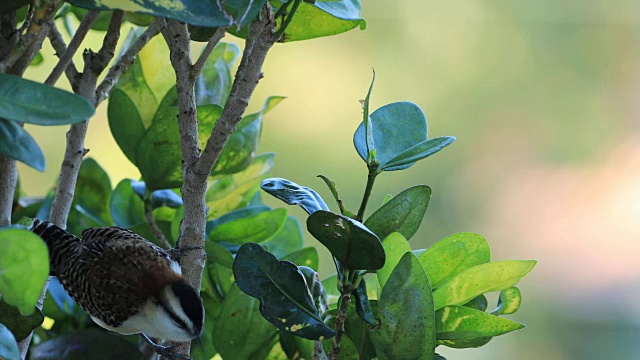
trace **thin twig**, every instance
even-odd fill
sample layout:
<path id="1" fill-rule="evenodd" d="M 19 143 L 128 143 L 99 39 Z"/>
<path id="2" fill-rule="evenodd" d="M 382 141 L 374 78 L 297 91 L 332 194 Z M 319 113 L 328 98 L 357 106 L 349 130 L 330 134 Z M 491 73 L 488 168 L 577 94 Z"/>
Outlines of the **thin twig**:
<path id="1" fill-rule="evenodd" d="M 329 360 L 337 360 L 339 354 L 341 350 L 341 340 L 343 335 L 345 331 L 344 327 L 347 315 L 347 310 L 349 305 L 351 301 L 351 294 L 345 290 L 342 295 L 340 304 L 336 318 L 335 323 L 336 331 L 336 335 L 333 342 L 335 345 L 332 349 L 329 355 Z"/>
<path id="2" fill-rule="evenodd" d="M 29 27 L 34 15 L 35 11 L 35 6 L 34 4 L 30 4 L 28 10 L 28 11 L 23 22 L 21 26 L 18 30 L 18 33 L 21 34 Z"/>
<path id="3" fill-rule="evenodd" d="M 170 249 L 172 246 L 167 240 L 162 231 L 157 224 L 153 216 L 152 208 L 150 202 L 148 205 L 145 201 L 145 209 L 144 213 L 146 222 L 150 229 L 153 235 L 158 241 L 160 246 L 166 249 Z"/>
<path id="4" fill-rule="evenodd" d="M 271 7 L 267 4 L 264 11 L 257 20 L 250 26 L 247 38 L 247 43 L 228 98 L 221 115 L 196 165 L 195 172 L 203 177 L 210 173 L 226 142 L 235 129 L 248 105 L 249 100 L 259 81 L 263 76 L 261 69 L 268 52 L 277 39 L 275 35 L 275 21 Z"/>
<path id="5" fill-rule="evenodd" d="M 214 48 L 225 35 L 227 27 L 218 27 L 216 31 L 209 40 L 206 45 L 199 57 L 192 67 L 191 75 L 193 79 L 197 78 Z"/>
<path id="6" fill-rule="evenodd" d="M 97 88 L 96 92 L 97 102 L 100 103 L 106 99 L 109 93 L 118 81 L 121 76 L 133 62 L 140 51 L 148 42 L 160 32 L 160 24 L 157 19 L 155 19 L 149 26 L 134 42 L 129 48 L 125 50 L 122 54 L 110 68 L 106 76 Z"/>
<path id="7" fill-rule="evenodd" d="M 14 195 L 17 178 L 16 164 L 15 160 L 9 158 L 2 155 L 0 155 L 0 173 L 3 176 L 0 176 L 0 226 L 10 225 L 11 221 L 11 217 Z"/>
<path id="8" fill-rule="evenodd" d="M 124 12 L 120 10 L 113 11 L 108 29 L 103 40 L 103 45 L 89 64 L 91 70 L 96 74 L 102 73 L 114 56 L 117 43 L 120 37 L 120 31 L 123 19 L 124 19 Z"/>
<path id="9" fill-rule="evenodd" d="M 56 56 L 60 57 L 66 52 L 67 46 L 64 41 L 61 34 L 57 28 L 55 22 L 51 21 L 51 28 L 48 34 L 49 41 L 56 52 Z M 72 59 L 67 66 L 65 70 L 65 74 L 70 84 L 75 90 L 76 84 L 76 79 L 78 75 L 78 71 Z"/>
<path id="10" fill-rule="evenodd" d="M 72 60 L 73 57 L 79 48 L 82 42 L 90 29 L 91 25 L 95 22 L 100 13 L 100 11 L 90 10 L 84 17 L 65 51 L 60 57 L 58 62 L 50 74 L 45 81 L 45 84 L 54 85 Z"/>

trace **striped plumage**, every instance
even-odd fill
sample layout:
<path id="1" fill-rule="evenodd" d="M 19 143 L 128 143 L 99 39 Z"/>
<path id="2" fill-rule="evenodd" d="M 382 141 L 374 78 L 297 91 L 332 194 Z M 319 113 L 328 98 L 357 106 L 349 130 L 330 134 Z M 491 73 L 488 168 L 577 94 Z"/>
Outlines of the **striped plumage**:
<path id="1" fill-rule="evenodd" d="M 96 323 L 110 330 L 125 334 L 143 333 L 149 336 L 176 341 L 187 341 L 199 336 L 203 322 L 203 307 L 199 293 L 182 278 L 179 266 L 166 251 L 128 230 L 116 227 L 84 229 L 81 239 L 50 223 L 35 219 L 30 230 L 41 236 L 47 244 L 50 253 L 51 275 L 57 276 L 64 288 L 76 302 L 88 312 Z"/>

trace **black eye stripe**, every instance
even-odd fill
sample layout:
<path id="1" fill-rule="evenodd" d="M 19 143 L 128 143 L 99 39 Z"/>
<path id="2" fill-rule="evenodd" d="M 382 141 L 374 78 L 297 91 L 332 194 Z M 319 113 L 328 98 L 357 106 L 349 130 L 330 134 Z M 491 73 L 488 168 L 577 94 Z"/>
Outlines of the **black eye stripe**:
<path id="1" fill-rule="evenodd" d="M 162 308 L 169 316 L 174 322 L 179 327 L 183 329 L 188 332 L 190 332 L 188 325 L 181 319 L 171 311 L 168 308 L 164 303 L 160 303 Z"/>

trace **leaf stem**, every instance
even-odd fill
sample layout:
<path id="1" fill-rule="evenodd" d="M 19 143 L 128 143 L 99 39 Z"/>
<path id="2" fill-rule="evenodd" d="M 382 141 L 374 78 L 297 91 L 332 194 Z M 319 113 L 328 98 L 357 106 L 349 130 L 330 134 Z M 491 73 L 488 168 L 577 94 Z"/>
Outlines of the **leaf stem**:
<path id="1" fill-rule="evenodd" d="M 288 13 L 286 18 L 281 26 L 277 31 L 275 35 L 276 39 L 280 39 L 280 38 L 284 33 L 286 29 L 292 20 L 293 17 L 302 0 L 292 0 L 294 1 L 290 12 Z"/>
<path id="2" fill-rule="evenodd" d="M 362 222 L 368 201 L 371 194 L 375 179 L 379 173 L 377 170 L 377 164 L 373 166 L 369 166 L 369 171 L 368 175 L 367 182 L 361 205 L 356 216 L 356 220 Z"/>
<path id="3" fill-rule="evenodd" d="M 164 249 L 168 249 L 172 248 L 171 244 L 167 240 L 160 228 L 158 226 L 153 216 L 153 212 L 151 200 L 151 195 L 149 192 L 148 196 L 145 196 L 144 202 L 145 214 L 144 212 L 146 222 L 150 229 L 153 235 L 158 241 L 160 246 L 164 248 Z"/>
<path id="4" fill-rule="evenodd" d="M 225 35 L 227 27 L 218 27 L 216 31 L 209 40 L 206 45 L 199 57 L 192 67 L 191 75 L 193 79 L 197 78 L 205 64 L 211 53 L 215 47 Z"/>

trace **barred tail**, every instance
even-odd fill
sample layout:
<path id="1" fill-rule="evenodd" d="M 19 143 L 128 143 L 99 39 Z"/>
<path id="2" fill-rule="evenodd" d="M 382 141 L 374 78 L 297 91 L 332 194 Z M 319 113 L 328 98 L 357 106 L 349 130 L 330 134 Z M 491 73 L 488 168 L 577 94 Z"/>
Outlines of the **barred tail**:
<path id="1" fill-rule="evenodd" d="M 35 218 L 29 230 L 42 238 L 45 242 L 49 250 L 50 266 L 50 275 L 55 276 L 54 270 L 57 265 L 63 263 L 73 254 L 79 249 L 80 241 L 76 236 L 49 222 L 36 219 Z"/>

